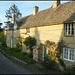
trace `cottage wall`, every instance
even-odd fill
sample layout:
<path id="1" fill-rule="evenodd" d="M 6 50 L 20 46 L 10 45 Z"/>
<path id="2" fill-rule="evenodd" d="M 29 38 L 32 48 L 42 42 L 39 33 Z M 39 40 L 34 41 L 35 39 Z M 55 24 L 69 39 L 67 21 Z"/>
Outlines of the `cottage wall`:
<path id="1" fill-rule="evenodd" d="M 19 37 L 19 33 L 23 38 L 23 41 L 26 37 L 30 36 L 35 37 L 37 41 L 37 44 L 39 47 L 40 43 L 44 44 L 45 42 L 45 41 L 49 40 L 54 42 L 57 43 L 62 40 L 60 39 L 64 39 L 63 40 L 69 49 L 70 48 L 75 49 L 75 45 L 74 47 L 75 43 L 75 38 L 73 37 L 75 37 L 75 34 L 74 35 L 74 36 L 68 36 L 64 36 L 64 24 L 57 24 L 59 25 L 54 25 L 46 26 L 36 27 L 30 28 L 30 34 L 28 34 L 26 33 L 26 29 L 20 29 L 15 31 L 15 32 L 11 30 L 12 31 L 8 31 L 6 32 L 7 38 L 7 40 L 10 40 L 10 42 L 7 41 L 7 46 L 10 47 L 11 47 L 11 38 L 13 34 L 14 34 L 13 38 L 17 38 L 18 35 Z M 24 44 L 23 43 L 22 50 L 24 52 L 26 52 L 26 48 Z M 75 33 L 75 23 L 74 24 L 74 33 Z M 13 47 L 14 45 L 14 39 L 12 39 L 13 41 Z M 75 61 L 75 57 L 74 55 L 74 59 Z M 65 63 L 67 63 L 66 60 Z M 43 54 L 43 51 L 42 52 Z M 27 53 L 28 53 L 28 52 L 27 51 Z M 62 56 L 62 58 L 63 58 L 63 57 Z M 70 63 L 71 63 L 71 62 L 70 61 Z"/>

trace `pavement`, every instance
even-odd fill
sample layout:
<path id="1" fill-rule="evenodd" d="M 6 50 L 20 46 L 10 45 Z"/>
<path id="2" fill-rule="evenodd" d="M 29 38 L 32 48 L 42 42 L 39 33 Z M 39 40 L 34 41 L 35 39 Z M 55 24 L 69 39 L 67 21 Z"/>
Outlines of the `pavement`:
<path id="1" fill-rule="evenodd" d="M 40 66 L 43 66 L 41 64 L 37 62 L 33 64 L 29 65 L 27 65 L 27 63 L 20 60 L 12 56 L 10 56 L 3 51 L 1 51 L 2 53 L 3 54 L 8 57 L 8 58 L 12 60 L 16 63 L 24 67 L 32 72 L 31 75 L 32 73 L 35 74 L 63 74 L 60 72 L 54 71 L 53 73 L 53 71 L 41 69 Z M 30 73 L 30 72 L 29 71 L 29 73 Z"/>

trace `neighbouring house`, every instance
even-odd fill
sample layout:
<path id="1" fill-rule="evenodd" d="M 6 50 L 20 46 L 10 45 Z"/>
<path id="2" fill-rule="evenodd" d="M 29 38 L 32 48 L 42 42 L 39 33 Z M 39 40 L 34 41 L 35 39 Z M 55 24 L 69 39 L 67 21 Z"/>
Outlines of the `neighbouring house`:
<path id="1" fill-rule="evenodd" d="M 68 46 L 63 48 L 63 52 L 61 56 L 61 57 L 67 65 L 74 64 L 75 64 L 75 1 L 71 1 L 61 4 L 60 5 L 60 1 L 53 1 L 53 3 L 52 7 L 49 8 L 45 10 L 39 11 L 39 7 L 35 6 L 33 8 L 33 14 L 17 19 L 16 23 L 14 20 L 14 14 L 12 17 L 12 23 L 8 25 L 6 31 L 5 29 L 6 37 L 6 43 L 8 47 L 12 47 L 11 48 L 16 46 L 16 42 L 17 36 L 21 35 L 23 38 L 23 39 L 29 36 L 35 37 L 37 41 L 37 46 L 38 48 L 41 43 L 44 44 L 45 42 L 45 41 L 49 40 L 54 42 L 58 44 L 62 39 L 65 43 L 66 46 Z M 44 58 L 44 54 L 45 50 L 46 50 L 44 46 L 43 47 L 41 53 L 41 54 L 40 58 L 42 59 Z M 22 47 L 22 51 L 25 52 L 26 50 L 26 48 L 24 44 Z"/>

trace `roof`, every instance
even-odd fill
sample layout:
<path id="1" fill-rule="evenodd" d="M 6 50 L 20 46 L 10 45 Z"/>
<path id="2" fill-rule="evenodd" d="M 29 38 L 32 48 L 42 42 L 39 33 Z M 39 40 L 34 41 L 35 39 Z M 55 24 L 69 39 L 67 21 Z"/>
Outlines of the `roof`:
<path id="1" fill-rule="evenodd" d="M 20 18 L 17 20 L 20 24 L 21 23 L 19 28 L 28 28 L 41 26 L 52 25 L 56 24 L 54 25 L 59 24 L 66 22 L 75 21 L 75 1 L 71 1 L 63 4 L 61 4 L 56 8 L 52 8 L 52 7 L 42 11 L 36 13 L 36 15 L 32 15 L 34 14 Z"/>

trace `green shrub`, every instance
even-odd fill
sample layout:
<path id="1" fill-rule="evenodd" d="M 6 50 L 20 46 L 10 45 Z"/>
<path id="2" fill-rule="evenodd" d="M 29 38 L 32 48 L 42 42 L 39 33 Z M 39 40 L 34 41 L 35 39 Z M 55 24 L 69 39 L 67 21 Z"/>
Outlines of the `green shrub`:
<path id="1" fill-rule="evenodd" d="M 59 66 L 57 62 L 48 56 L 46 56 L 44 62 L 43 60 L 42 65 L 46 67 L 46 69 L 55 70 L 59 70 Z"/>
<path id="2" fill-rule="evenodd" d="M 32 53 L 29 53 L 23 52 L 23 55 L 26 55 L 30 57 L 31 59 L 32 57 Z"/>
<path id="3" fill-rule="evenodd" d="M 22 37 L 19 35 L 17 38 L 16 44 L 16 48 L 20 50 L 22 47 Z"/>
<path id="4" fill-rule="evenodd" d="M 70 75 L 75 74 L 75 65 L 73 66 L 68 66 L 64 68 L 64 74 L 72 74 Z"/>
<path id="5" fill-rule="evenodd" d="M 36 45 L 36 39 L 30 36 L 26 38 L 25 37 L 24 43 L 27 47 L 28 46 L 32 53 L 33 48 L 32 50 L 32 47 Z"/>
<path id="6" fill-rule="evenodd" d="M 32 64 L 36 62 L 25 53 L 23 53 L 16 51 L 17 50 L 14 48 L 10 48 L 7 50 L 4 51 L 11 56 L 13 56 L 25 62 L 27 62 L 27 64 Z M 15 50 L 14 50 L 14 49 L 15 49 Z"/>
<path id="7" fill-rule="evenodd" d="M 5 37 L 4 32 L 0 32 L 0 41 L 1 45 L 6 46 L 6 35 Z"/>

